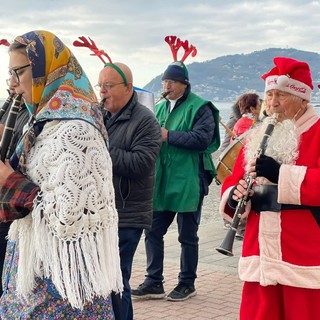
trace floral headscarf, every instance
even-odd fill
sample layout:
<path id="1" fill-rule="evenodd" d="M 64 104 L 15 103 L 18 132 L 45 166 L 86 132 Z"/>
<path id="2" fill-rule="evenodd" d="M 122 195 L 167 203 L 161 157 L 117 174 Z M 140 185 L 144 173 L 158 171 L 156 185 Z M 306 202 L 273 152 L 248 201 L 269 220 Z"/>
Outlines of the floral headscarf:
<path id="1" fill-rule="evenodd" d="M 107 135 L 100 109 L 98 105 L 97 98 L 89 81 L 84 71 L 75 57 L 59 38 L 50 32 L 41 30 L 30 32 L 18 37 L 13 40 L 26 46 L 26 50 L 32 70 L 32 105 L 34 112 L 34 117 L 35 123 L 27 132 L 17 150 L 17 155 L 19 159 L 19 168 L 24 174 L 25 170 L 25 156 L 34 144 L 35 137 L 39 134 L 39 128 L 37 131 L 37 124 L 42 123 L 48 120 L 60 120 L 81 119 L 88 122 L 97 127 L 107 141 Z"/>

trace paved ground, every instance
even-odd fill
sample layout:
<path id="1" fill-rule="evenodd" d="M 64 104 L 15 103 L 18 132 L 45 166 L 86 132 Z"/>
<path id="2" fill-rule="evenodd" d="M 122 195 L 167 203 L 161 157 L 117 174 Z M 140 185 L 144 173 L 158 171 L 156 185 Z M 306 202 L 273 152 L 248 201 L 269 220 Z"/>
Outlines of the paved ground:
<path id="1" fill-rule="evenodd" d="M 237 265 L 241 249 L 242 242 L 235 239 L 233 250 L 235 256 L 229 257 L 218 253 L 214 248 L 219 247 L 226 233 L 222 226 L 221 219 L 210 219 L 211 222 L 200 225 L 199 235 L 200 241 L 200 253 L 198 271 L 198 276 L 196 283 L 197 295 L 194 297 L 183 302 L 169 302 L 164 299 L 158 300 L 139 300 L 133 299 L 135 320 L 180 319 L 186 320 L 189 319 L 205 319 L 234 320 L 238 319 L 238 313 L 241 294 L 242 284 L 237 275 Z M 168 231 L 168 233 L 165 238 L 165 264 L 164 273 L 165 281 L 164 286 L 167 294 L 173 289 L 177 283 L 177 277 L 179 270 L 179 262 L 180 248 L 177 238 L 177 232 L 174 227 Z M 131 282 L 131 287 L 136 287 L 143 281 L 145 272 L 145 258 L 144 241 L 142 238 L 135 257 Z"/>

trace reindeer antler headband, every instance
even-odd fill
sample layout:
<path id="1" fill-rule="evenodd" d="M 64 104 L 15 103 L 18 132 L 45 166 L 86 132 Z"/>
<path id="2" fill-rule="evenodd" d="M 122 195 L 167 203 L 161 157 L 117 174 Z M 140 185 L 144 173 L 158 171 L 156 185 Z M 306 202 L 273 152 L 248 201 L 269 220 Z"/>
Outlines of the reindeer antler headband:
<path id="1" fill-rule="evenodd" d="M 86 47 L 93 51 L 92 56 L 96 56 L 104 63 L 104 67 L 110 66 L 111 67 L 117 71 L 121 76 L 123 80 L 125 85 L 129 84 L 125 75 L 121 69 L 115 64 L 112 61 L 110 57 L 104 50 L 100 50 L 96 45 L 94 41 L 93 41 L 89 36 L 87 40 L 86 37 L 82 36 L 78 37 L 82 42 L 75 40 L 73 43 L 74 46 L 79 47 Z M 110 63 L 106 63 L 102 56 L 106 56 L 109 62 Z"/>
<path id="2" fill-rule="evenodd" d="M 172 80 L 179 81 L 185 84 L 189 84 L 189 77 L 187 68 L 184 63 L 184 62 L 189 55 L 195 56 L 197 53 L 197 49 L 193 45 L 189 45 L 188 40 L 184 41 L 181 40 L 175 36 L 166 36 L 164 40 L 168 43 L 169 47 L 170 47 L 174 62 L 169 65 L 162 76 L 162 80 L 170 79 Z M 178 62 L 178 53 L 180 48 L 184 49 L 184 54 Z"/>
<path id="3" fill-rule="evenodd" d="M 10 44 L 6 39 L 1 39 L 0 41 L 0 45 L 8 46 L 9 48 Z"/>
<path id="4" fill-rule="evenodd" d="M 178 52 L 181 47 L 183 48 L 185 52 L 183 56 L 179 61 L 183 63 L 190 54 L 191 54 L 192 57 L 195 57 L 197 53 L 197 48 L 192 45 L 189 46 L 189 44 L 188 40 L 182 41 L 178 38 L 175 36 L 166 36 L 164 40 L 167 42 L 171 50 L 174 61 L 178 61 L 177 56 Z"/>

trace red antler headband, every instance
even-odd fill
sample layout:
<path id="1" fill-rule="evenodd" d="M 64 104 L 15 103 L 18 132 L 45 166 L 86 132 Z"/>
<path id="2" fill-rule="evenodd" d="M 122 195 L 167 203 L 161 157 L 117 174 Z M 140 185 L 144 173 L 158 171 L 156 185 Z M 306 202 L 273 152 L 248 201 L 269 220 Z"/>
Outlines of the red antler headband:
<path id="1" fill-rule="evenodd" d="M 164 40 L 167 42 L 171 50 L 174 61 L 177 61 L 177 54 L 179 50 L 181 47 L 183 48 L 185 52 L 183 56 L 180 60 L 182 62 L 184 62 L 189 55 L 191 54 L 192 57 L 195 57 L 197 53 L 197 48 L 192 45 L 189 46 L 189 44 L 188 40 L 182 41 L 178 38 L 175 36 L 166 36 Z"/>
<path id="2" fill-rule="evenodd" d="M 79 47 L 86 47 L 93 51 L 93 54 L 89 54 L 93 56 L 98 56 L 99 59 L 104 63 L 104 67 L 109 66 L 116 70 L 121 76 L 123 80 L 125 85 L 129 84 L 125 75 L 121 69 L 116 65 L 113 63 L 110 57 L 104 50 L 100 50 L 96 45 L 94 41 L 89 37 L 88 36 L 88 41 L 85 36 L 80 36 L 79 38 L 82 42 L 75 40 L 73 43 L 74 46 Z M 106 56 L 109 62 L 110 63 L 106 63 L 102 56 Z"/>
<path id="3" fill-rule="evenodd" d="M 106 64 L 105 60 L 102 57 L 103 55 L 106 56 L 110 63 L 112 63 L 112 61 L 108 54 L 103 51 L 104 50 L 99 50 L 94 41 L 89 37 L 87 38 L 90 40 L 87 40 L 84 36 L 80 36 L 79 39 L 83 41 L 81 42 L 77 40 L 76 39 L 73 43 L 74 46 L 79 47 L 86 47 L 93 51 L 93 54 L 89 54 L 93 56 L 98 56 L 99 59 L 105 64 Z M 91 40 L 91 44 L 90 42 Z"/>
<path id="4" fill-rule="evenodd" d="M 0 45 L 8 46 L 9 48 L 10 44 L 6 39 L 1 39 L 0 41 Z"/>

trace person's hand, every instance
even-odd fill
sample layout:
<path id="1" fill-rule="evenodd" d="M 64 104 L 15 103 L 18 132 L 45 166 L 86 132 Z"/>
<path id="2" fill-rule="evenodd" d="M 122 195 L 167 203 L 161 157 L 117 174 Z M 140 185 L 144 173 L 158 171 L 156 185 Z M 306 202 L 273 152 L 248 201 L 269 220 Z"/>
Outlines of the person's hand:
<path id="1" fill-rule="evenodd" d="M 240 199 L 247 195 L 251 197 L 253 194 L 253 190 L 246 190 L 248 189 L 248 185 L 246 181 L 244 180 L 240 180 L 238 184 L 232 189 L 231 189 L 228 200 L 228 204 L 231 208 L 235 209 Z"/>
<path id="2" fill-rule="evenodd" d="M 163 142 L 167 141 L 168 135 L 168 130 L 165 128 L 161 127 L 162 139 L 162 141 L 165 141 Z"/>
<path id="3" fill-rule="evenodd" d="M 9 160 L 7 160 L 6 163 L 2 163 L 4 162 L 0 161 L 0 186 L 2 186 L 10 174 L 14 172 L 14 171 L 10 165 L 9 162 Z"/>
<path id="4" fill-rule="evenodd" d="M 260 157 L 256 159 L 256 164 L 255 168 L 256 174 L 257 177 L 261 176 L 266 178 L 270 181 L 274 183 L 278 183 L 279 175 L 280 165 L 277 161 L 270 157 L 269 156 L 261 155 Z"/>

